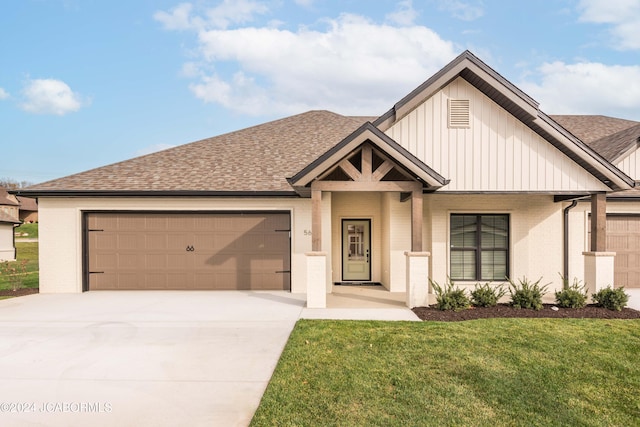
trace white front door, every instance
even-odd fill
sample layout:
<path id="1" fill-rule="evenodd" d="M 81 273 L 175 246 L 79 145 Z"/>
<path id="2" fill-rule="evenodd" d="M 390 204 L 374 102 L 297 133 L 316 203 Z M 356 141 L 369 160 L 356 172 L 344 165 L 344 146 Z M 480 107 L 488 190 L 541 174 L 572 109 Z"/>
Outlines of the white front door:
<path id="1" fill-rule="evenodd" d="M 342 219 L 342 281 L 370 281 L 371 277 L 370 258 L 371 260 L 370 233 L 371 224 L 369 219 Z"/>

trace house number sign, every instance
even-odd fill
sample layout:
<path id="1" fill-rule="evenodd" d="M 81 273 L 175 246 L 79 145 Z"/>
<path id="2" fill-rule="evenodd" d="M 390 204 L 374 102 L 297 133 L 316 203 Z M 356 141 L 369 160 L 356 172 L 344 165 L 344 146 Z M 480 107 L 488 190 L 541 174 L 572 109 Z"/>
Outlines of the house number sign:
<path id="1" fill-rule="evenodd" d="M 189 252 L 193 252 L 195 251 L 194 246 L 190 245 L 186 247 L 186 251 Z"/>

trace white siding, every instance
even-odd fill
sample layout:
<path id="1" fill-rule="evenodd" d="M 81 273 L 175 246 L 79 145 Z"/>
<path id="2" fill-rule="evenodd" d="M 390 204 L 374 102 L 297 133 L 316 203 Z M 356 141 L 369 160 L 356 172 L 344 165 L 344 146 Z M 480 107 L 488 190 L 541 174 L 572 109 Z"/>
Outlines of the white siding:
<path id="1" fill-rule="evenodd" d="M 640 156 L 638 152 L 640 150 L 636 150 L 626 157 L 616 165 L 622 171 L 635 180 L 640 180 Z"/>
<path id="2" fill-rule="evenodd" d="M 451 181 L 442 191 L 533 191 L 542 192 L 575 191 L 603 191 L 608 189 L 602 183 L 462 78 L 458 78 L 408 114 L 386 131 L 388 135 L 425 163 Z M 449 98 L 471 100 L 471 126 L 467 129 L 448 129 L 447 124 L 447 102 Z"/>
<path id="3" fill-rule="evenodd" d="M 273 210 L 290 211 L 292 223 L 291 240 L 291 292 L 296 293 L 306 293 L 306 264 L 305 253 L 311 251 L 311 206 L 310 199 L 246 199 L 156 198 L 152 199 L 112 198 L 99 199 L 83 198 L 55 199 L 39 198 L 40 230 L 39 244 L 40 256 L 40 293 L 77 293 L 82 291 L 82 210 L 154 210 L 171 211 L 240 210 Z M 328 221 L 331 203 L 328 197 L 327 214 L 322 216 Z M 322 235 L 329 237 L 330 229 Z"/>

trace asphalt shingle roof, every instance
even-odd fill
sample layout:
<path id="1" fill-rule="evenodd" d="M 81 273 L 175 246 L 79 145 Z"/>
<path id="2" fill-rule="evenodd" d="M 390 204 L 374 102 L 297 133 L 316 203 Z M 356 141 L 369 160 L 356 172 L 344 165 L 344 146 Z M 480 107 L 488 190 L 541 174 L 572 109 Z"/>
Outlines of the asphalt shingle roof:
<path id="1" fill-rule="evenodd" d="M 27 192 L 69 191 L 94 192 L 108 191 L 225 192 L 293 192 L 286 178 L 291 177 L 350 134 L 367 121 L 374 121 L 375 117 L 349 117 L 326 111 L 310 111 L 304 113 L 169 149 L 28 187 Z M 608 160 L 613 161 L 635 144 L 640 133 L 640 122 L 601 116 L 553 115 L 553 119 Z"/>
<path id="2" fill-rule="evenodd" d="M 349 117 L 326 111 L 311 111 L 305 113 L 191 143 L 29 187 L 27 191 L 203 191 L 238 192 L 254 191 L 261 192 L 293 192 L 285 178 L 292 176 L 327 150 L 350 134 L 371 117 Z"/>
<path id="3" fill-rule="evenodd" d="M 629 128 L 640 124 L 639 122 L 599 115 L 550 115 L 551 118 L 581 140 L 588 144 L 605 137 Z"/>

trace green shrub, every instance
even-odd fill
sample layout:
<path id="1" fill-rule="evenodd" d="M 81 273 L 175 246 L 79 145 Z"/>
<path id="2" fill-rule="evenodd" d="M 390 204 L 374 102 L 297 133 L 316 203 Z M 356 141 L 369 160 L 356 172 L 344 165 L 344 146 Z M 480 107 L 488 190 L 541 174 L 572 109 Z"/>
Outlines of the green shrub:
<path id="1" fill-rule="evenodd" d="M 481 285 L 477 283 L 474 289 L 471 293 L 471 302 L 474 307 L 494 307 L 498 302 L 506 293 L 506 291 L 502 285 L 492 286 L 488 283 Z"/>
<path id="2" fill-rule="evenodd" d="M 609 287 L 602 289 L 596 293 L 591 295 L 596 304 L 597 305 L 611 310 L 620 311 L 626 306 L 629 298 L 629 295 L 624 292 L 624 287 L 613 289 L 609 285 Z"/>
<path id="3" fill-rule="evenodd" d="M 569 285 L 567 278 L 562 278 L 563 286 L 563 290 L 555 292 L 555 297 L 556 303 L 559 307 L 568 308 L 581 308 L 585 307 L 587 300 L 587 292 L 584 287 L 577 278 L 574 278 L 573 284 Z"/>
<path id="4" fill-rule="evenodd" d="M 542 309 L 542 296 L 546 293 L 548 285 L 540 286 L 540 282 L 542 277 L 535 282 L 530 282 L 525 276 L 521 279 L 518 279 L 519 284 L 515 284 L 511 279 L 508 279 L 509 283 L 509 291 L 511 298 L 511 305 L 516 308 L 522 308 L 538 310 Z"/>
<path id="5" fill-rule="evenodd" d="M 449 310 L 458 311 L 469 308 L 470 304 L 470 300 L 466 295 L 465 290 L 455 287 L 453 282 L 448 278 L 447 282 L 444 287 L 441 286 L 436 282 L 429 279 L 430 284 L 434 290 L 436 297 L 436 308 L 443 310 Z"/>

